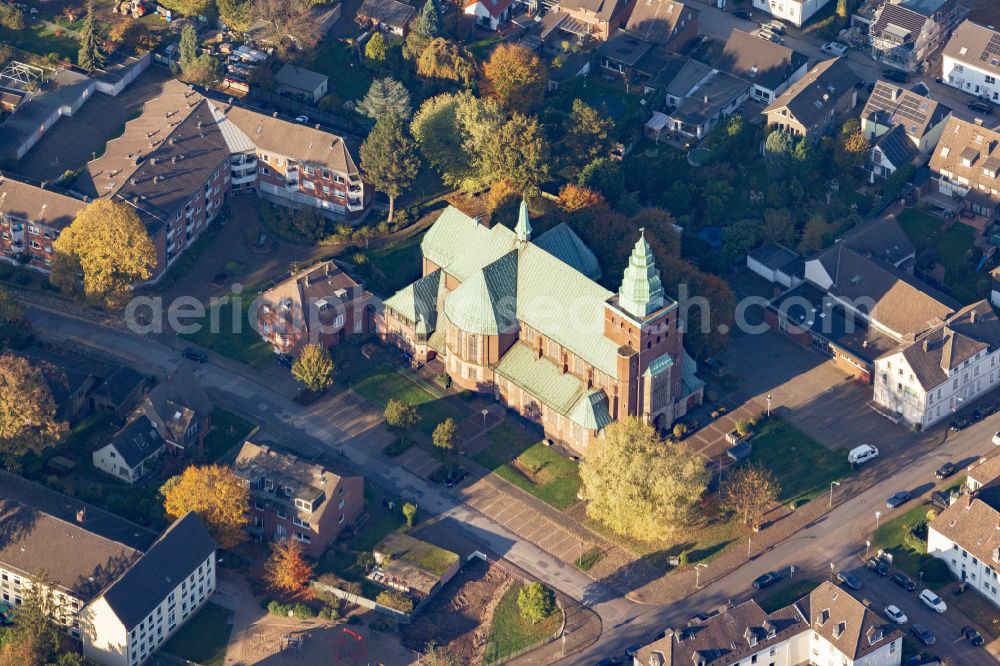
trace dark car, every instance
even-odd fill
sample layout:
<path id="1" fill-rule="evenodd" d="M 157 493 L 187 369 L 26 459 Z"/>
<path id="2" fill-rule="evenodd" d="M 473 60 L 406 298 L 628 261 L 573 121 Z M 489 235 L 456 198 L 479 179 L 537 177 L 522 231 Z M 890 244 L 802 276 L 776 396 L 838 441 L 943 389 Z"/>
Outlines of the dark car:
<path id="1" fill-rule="evenodd" d="M 885 503 L 887 508 L 892 509 L 896 508 L 900 506 L 911 499 L 911 494 L 907 491 L 898 491 L 888 498 Z"/>
<path id="2" fill-rule="evenodd" d="M 276 357 L 279 364 L 289 369 L 291 369 L 294 364 L 294 358 L 289 354 L 280 354 Z"/>
<path id="3" fill-rule="evenodd" d="M 887 80 L 899 83 L 907 83 L 909 80 L 909 76 L 907 73 L 897 69 L 888 69 L 883 71 L 883 78 Z"/>
<path id="4" fill-rule="evenodd" d="M 930 499 L 932 504 L 943 510 L 948 508 L 950 504 L 950 498 L 948 494 L 942 491 L 936 491 L 931 494 Z"/>
<path id="5" fill-rule="evenodd" d="M 836 575 L 839 581 L 852 590 L 856 591 L 861 589 L 861 583 L 859 579 L 851 573 L 845 572 L 841 572 Z"/>
<path id="6" fill-rule="evenodd" d="M 981 98 L 977 98 L 968 103 L 968 108 L 982 113 L 987 115 L 991 115 L 993 111 L 993 105 L 988 101 Z"/>
<path id="7" fill-rule="evenodd" d="M 935 636 L 923 625 L 915 622 L 910 628 L 910 633 L 925 646 L 929 647 L 935 644 L 936 640 Z"/>
<path id="8" fill-rule="evenodd" d="M 765 573 L 753 580 L 753 587 L 759 591 L 777 583 L 781 580 L 781 575 L 773 571 Z"/>
<path id="9" fill-rule="evenodd" d="M 200 364 L 206 362 L 208 358 L 207 354 L 204 352 L 190 347 L 183 350 L 182 355 L 185 358 Z"/>
<path id="10" fill-rule="evenodd" d="M 455 469 L 448 474 L 443 480 L 444 485 L 449 488 L 455 487 L 459 483 L 468 476 L 468 473 L 461 469 Z"/>
<path id="11" fill-rule="evenodd" d="M 891 581 L 906 590 L 911 592 L 916 589 L 916 583 L 905 574 L 901 572 L 895 572 L 890 576 Z"/>
<path id="12" fill-rule="evenodd" d="M 733 16 L 747 21 L 752 20 L 752 15 L 750 11 L 745 9 L 739 9 L 733 12 Z"/>
<path id="13" fill-rule="evenodd" d="M 877 575 L 884 577 L 888 575 L 889 567 L 887 563 L 880 558 L 872 557 L 868 559 L 866 564 L 867 568 Z"/>
<path id="14" fill-rule="evenodd" d="M 965 626 L 962 630 L 962 635 L 974 646 L 979 647 L 984 644 L 984 639 L 976 629 L 971 626 Z"/>
<path id="15" fill-rule="evenodd" d="M 957 469 L 955 465 L 949 462 L 944 464 L 936 470 L 935 477 L 940 480 L 947 478 L 951 476 L 955 473 Z"/>

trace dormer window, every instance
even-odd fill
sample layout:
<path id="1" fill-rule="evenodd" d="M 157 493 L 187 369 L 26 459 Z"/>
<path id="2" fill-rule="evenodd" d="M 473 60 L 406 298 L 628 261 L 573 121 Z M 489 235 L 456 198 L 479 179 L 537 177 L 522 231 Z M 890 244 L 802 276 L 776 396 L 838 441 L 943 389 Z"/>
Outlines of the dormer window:
<path id="1" fill-rule="evenodd" d="M 305 500 L 300 499 L 296 499 L 294 503 L 296 507 L 302 510 L 312 512 L 313 504 Z"/>
<path id="2" fill-rule="evenodd" d="M 950 154 L 950 148 L 947 146 L 943 146 L 940 153 L 941 156 L 947 158 Z"/>
<path id="3" fill-rule="evenodd" d="M 839 639 L 840 636 L 845 632 L 846 628 L 846 622 L 839 622 L 834 628 L 833 633 L 834 637 Z"/>
<path id="4" fill-rule="evenodd" d="M 816 623 L 820 626 L 824 626 L 830 617 L 830 609 L 823 609 L 818 615 L 816 619 Z"/>
<path id="5" fill-rule="evenodd" d="M 285 486 L 283 489 L 284 496 L 288 498 L 292 498 L 292 488 L 290 487 Z"/>

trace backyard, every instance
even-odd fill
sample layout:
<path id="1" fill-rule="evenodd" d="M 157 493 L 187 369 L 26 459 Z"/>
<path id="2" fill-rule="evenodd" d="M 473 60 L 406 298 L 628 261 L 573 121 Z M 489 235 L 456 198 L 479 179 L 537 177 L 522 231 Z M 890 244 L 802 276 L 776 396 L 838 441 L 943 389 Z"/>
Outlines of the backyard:
<path id="1" fill-rule="evenodd" d="M 950 229 L 942 231 L 944 220 L 936 215 L 917 209 L 907 209 L 898 214 L 898 220 L 917 250 L 918 255 L 929 250 L 933 251 L 935 261 L 943 266 L 945 272 L 944 285 L 954 298 L 964 303 L 970 303 L 978 299 L 977 282 L 986 275 L 975 272 L 969 265 L 967 258 L 973 250 L 974 229 L 955 221 Z"/>
<path id="2" fill-rule="evenodd" d="M 356 54 L 353 46 L 342 40 L 331 37 L 320 43 L 314 51 L 314 57 L 309 67 L 330 77 L 331 85 L 330 92 L 342 102 L 359 100 L 367 93 L 373 78 L 371 74 L 361 63 Z"/>
<path id="3" fill-rule="evenodd" d="M 939 590 L 954 580 L 945 563 L 937 558 L 926 554 L 926 534 L 927 512 L 933 508 L 928 504 L 922 504 L 912 508 L 892 520 L 882 524 L 872 537 L 872 550 L 884 550 L 892 556 L 892 565 L 902 570 L 915 580 L 920 580 L 933 589 Z"/>
<path id="4" fill-rule="evenodd" d="M 421 276 L 421 256 L 420 243 L 424 234 L 420 234 L 363 253 L 367 260 L 362 263 L 357 263 L 356 270 L 365 283 L 365 287 L 375 294 L 385 298 L 389 297 Z"/>
<path id="5" fill-rule="evenodd" d="M 77 40 L 65 34 L 57 35 L 48 25 L 41 23 L 37 23 L 17 32 L 0 25 L 0 43 L 6 42 L 15 47 L 34 54 L 44 58 L 55 53 L 59 59 L 75 62 L 79 44 Z"/>
<path id="6" fill-rule="evenodd" d="M 185 624 L 181 628 L 162 648 L 164 652 L 206 666 L 223 666 L 226 648 L 232 629 L 229 610 L 209 601 L 204 607 Z"/>
<path id="7" fill-rule="evenodd" d="M 495 663 L 516 652 L 552 637 L 558 632 L 562 621 L 562 612 L 558 610 L 536 624 L 522 618 L 517 603 L 518 592 L 524 587 L 520 584 L 513 584 L 505 593 L 495 609 L 484 656 L 484 663 Z"/>

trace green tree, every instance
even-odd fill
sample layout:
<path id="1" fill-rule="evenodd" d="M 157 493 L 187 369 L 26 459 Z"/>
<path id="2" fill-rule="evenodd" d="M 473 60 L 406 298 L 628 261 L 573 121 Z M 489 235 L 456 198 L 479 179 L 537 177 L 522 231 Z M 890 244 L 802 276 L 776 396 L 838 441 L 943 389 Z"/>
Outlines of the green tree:
<path id="1" fill-rule="evenodd" d="M 211 12 L 213 4 L 213 0 L 159 0 L 159 3 L 165 7 L 185 16 L 194 16 L 207 15 Z"/>
<path id="2" fill-rule="evenodd" d="M 445 93 L 426 99 L 415 114 L 411 126 L 411 130 L 425 159 L 440 173 L 445 183 L 451 186 L 464 188 L 463 184 L 474 177 L 468 156 L 463 147 L 464 133 L 458 122 L 458 109 L 461 104 L 475 104 L 475 100 L 468 91 L 460 93 Z"/>
<path id="3" fill-rule="evenodd" d="M 396 115 L 390 115 L 380 118 L 360 148 L 361 165 L 367 179 L 371 182 L 375 189 L 386 194 L 389 200 L 388 221 L 393 221 L 395 200 L 415 179 L 421 167 L 416 143 L 407 131 L 402 119 Z"/>
<path id="4" fill-rule="evenodd" d="M 120 306 L 128 294 L 132 284 L 150 278 L 156 263 L 156 251 L 146 228 L 132 206 L 107 198 L 98 198 L 83 208 L 72 223 L 62 231 L 53 244 L 54 258 L 50 279 L 53 285 L 72 295 L 84 295 L 89 301 L 115 307 Z"/>
<path id="5" fill-rule="evenodd" d="M 432 40 L 417 59 L 417 74 L 426 78 L 453 81 L 465 86 L 469 85 L 475 77 L 476 71 L 476 64 L 471 54 L 462 46 L 454 42 L 439 37 Z"/>
<path id="6" fill-rule="evenodd" d="M 549 151 L 541 126 L 536 118 L 514 113 L 509 120 L 500 124 L 492 137 L 481 134 L 470 136 L 465 143 L 466 149 L 472 156 L 472 162 L 480 178 L 490 183 L 506 179 L 518 191 L 531 195 L 537 193 L 539 186 L 548 179 Z"/>
<path id="7" fill-rule="evenodd" d="M 13 31 L 19 31 L 24 29 L 25 25 L 24 16 L 24 12 L 18 7 L 11 5 L 0 3 L 0 26 Z M 0 62 L 6 61 L 6 58 L 0 58 Z"/>
<path id="8" fill-rule="evenodd" d="M 181 31 L 179 46 L 179 63 L 182 69 L 187 69 L 191 63 L 193 63 L 198 56 L 198 42 L 197 31 L 194 25 L 189 22 L 184 25 Z"/>
<path id="9" fill-rule="evenodd" d="M 456 421 L 453 418 L 449 417 L 436 426 L 433 432 L 432 437 L 433 444 L 437 447 L 447 452 L 454 451 L 454 440 L 457 429 Z"/>
<path id="10" fill-rule="evenodd" d="M 404 84 L 390 77 L 384 77 L 373 81 L 366 95 L 356 107 L 357 112 L 376 120 L 390 114 L 405 118 L 411 114 L 410 95 Z"/>
<path id="11" fill-rule="evenodd" d="M 834 153 L 834 161 L 842 172 L 853 174 L 865 164 L 870 146 L 870 142 L 859 130 L 846 134 L 842 134 L 839 138 Z"/>
<path id="12" fill-rule="evenodd" d="M 622 535 L 645 541 L 660 540 L 688 523 L 707 486 L 709 475 L 702 458 L 682 443 L 661 440 L 652 426 L 631 417 L 617 420 L 605 429 L 605 437 L 594 442 L 580 466 L 583 493 L 588 501 L 587 514 Z"/>
<path id="13" fill-rule="evenodd" d="M 335 368 L 334 363 L 326 349 L 320 344 L 307 344 L 303 349 L 291 368 L 292 375 L 310 391 L 314 393 L 319 393 L 332 386 Z"/>
<path id="14" fill-rule="evenodd" d="M 204 53 L 189 62 L 187 66 L 183 68 L 182 72 L 184 80 L 199 85 L 208 86 L 218 81 L 221 70 L 221 66 L 218 60 L 206 53 Z"/>
<path id="15" fill-rule="evenodd" d="M 0 356 L 0 461 L 9 469 L 16 469 L 22 457 L 28 453 L 38 454 L 61 440 L 67 431 L 67 424 L 57 420 L 57 409 L 51 390 L 41 370 L 31 365 L 25 358 L 8 353 Z"/>
<path id="16" fill-rule="evenodd" d="M 372 36 L 365 45 L 365 55 L 366 59 L 373 63 L 382 63 L 387 59 L 388 53 L 388 44 L 380 31 L 375 31 Z"/>
<path id="17" fill-rule="evenodd" d="M 564 144 L 569 158 L 582 167 L 601 157 L 605 157 L 611 152 L 611 143 L 610 136 L 614 129 L 614 122 L 608 117 L 579 99 L 574 99 L 571 113 L 564 124 L 565 131 Z"/>
<path id="18" fill-rule="evenodd" d="M 417 507 L 413 504 L 409 502 L 405 502 L 402 507 L 402 512 L 406 520 L 407 528 L 412 529 L 417 513 Z"/>
<path id="19" fill-rule="evenodd" d="M 442 646 L 433 641 L 425 645 L 424 652 L 418 657 L 417 666 L 463 666 L 466 662 L 464 658 L 447 646 Z"/>
<path id="20" fill-rule="evenodd" d="M 523 586 L 518 593 L 517 601 L 521 617 L 535 624 L 551 615 L 556 610 L 555 595 L 551 589 L 539 582 L 536 581 Z"/>
<path id="21" fill-rule="evenodd" d="M 484 86 L 490 96 L 495 99 L 504 107 L 509 110 L 529 113 L 540 105 L 544 94 L 547 80 L 545 67 L 536 53 L 520 45 L 511 43 L 501 43 L 492 53 L 489 59 L 483 66 Z"/>
<path id="22" fill-rule="evenodd" d="M 56 611 L 57 605 L 53 589 L 53 584 L 47 572 L 39 570 L 34 577 L 34 581 L 30 587 L 26 587 L 23 592 L 23 602 L 16 610 L 16 621 L 8 639 L 16 645 L 24 645 L 31 646 L 35 662 L 42 664 L 49 660 L 60 646 L 60 631 L 51 620 Z"/>
<path id="23" fill-rule="evenodd" d="M 415 425 L 420 420 L 420 416 L 415 406 L 404 401 L 390 399 L 384 411 L 384 417 L 389 426 L 402 430 L 404 440 L 408 430 Z"/>
<path id="24" fill-rule="evenodd" d="M 578 184 L 596 191 L 603 195 L 605 199 L 614 205 L 623 200 L 626 193 L 625 186 L 625 175 L 620 163 L 608 157 L 603 157 L 595 160 L 584 167 L 578 179 Z"/>
<path id="25" fill-rule="evenodd" d="M 0 284 L 0 353 L 9 345 L 13 344 L 18 336 L 18 330 L 22 327 L 24 312 L 21 306 L 14 297 L 4 286 Z"/>
<path id="26" fill-rule="evenodd" d="M 82 69 L 92 70 L 101 66 L 105 59 L 100 47 L 100 39 L 93 4 L 93 0 L 89 0 L 87 6 L 87 13 L 82 27 L 79 34 L 80 42 L 78 53 L 78 64 Z"/>
<path id="27" fill-rule="evenodd" d="M 252 0 L 216 0 L 216 4 L 220 19 L 232 30 L 238 32 L 244 32 L 248 30 L 252 23 Z"/>
<path id="28" fill-rule="evenodd" d="M 780 494 L 780 485 L 774 475 L 768 470 L 762 467 L 750 464 L 739 467 L 725 485 L 721 497 L 721 504 L 724 508 L 737 514 L 745 525 L 759 527 L 767 511 L 777 500 Z"/>
<path id="29" fill-rule="evenodd" d="M 441 25 L 440 12 L 436 0 L 426 0 L 415 25 L 413 32 L 427 39 L 433 39 L 439 36 Z"/>

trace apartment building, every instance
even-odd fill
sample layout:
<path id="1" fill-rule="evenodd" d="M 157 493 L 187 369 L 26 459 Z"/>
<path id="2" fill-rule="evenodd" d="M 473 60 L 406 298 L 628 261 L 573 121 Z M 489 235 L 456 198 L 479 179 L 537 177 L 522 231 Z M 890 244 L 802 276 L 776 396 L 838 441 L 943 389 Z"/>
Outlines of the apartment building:
<path id="1" fill-rule="evenodd" d="M 366 333 L 369 329 L 369 304 L 373 295 L 330 260 L 302 270 L 264 292 L 258 299 L 258 333 L 272 345 L 277 353 L 297 355 L 306 344 L 314 343 L 329 347 L 344 341 L 347 336 Z"/>
<path id="2" fill-rule="evenodd" d="M 280 450 L 272 445 L 248 442 L 243 444 L 234 465 L 235 470 L 249 485 L 253 507 L 249 532 L 259 538 L 269 540 L 294 539 L 300 543 L 305 554 L 318 559 L 343 531 L 351 528 L 364 509 L 364 479 L 360 475 L 334 471 L 331 467 L 320 462 L 304 460 L 288 450 Z"/>
<path id="3" fill-rule="evenodd" d="M 965 13 L 963 6 L 956 0 L 905 0 L 901 2 L 887 2 L 878 9 L 869 29 L 872 59 L 911 73 L 922 69 L 932 54 L 941 48 Z"/>
<path id="4" fill-rule="evenodd" d="M 753 600 L 732 606 L 715 616 L 703 621 L 695 621 L 680 629 L 667 629 L 665 637 L 639 649 L 632 661 L 633 666 L 735 666 L 755 664 L 775 666 L 798 666 L 807 664 L 815 666 L 897 666 L 901 663 L 903 632 L 868 608 L 848 592 L 829 582 L 824 582 L 811 592 L 788 606 L 768 614 Z"/>
<path id="5" fill-rule="evenodd" d="M 52 264 L 53 254 L 52 244 L 62 230 L 71 223 L 86 204 L 81 200 L 56 191 L 18 180 L 0 174 L 0 256 L 8 260 L 27 260 L 27 265 L 40 270 L 49 270 Z"/>
<path id="6" fill-rule="evenodd" d="M 753 0 L 753 7 L 779 19 L 789 22 L 797 27 L 801 27 L 818 11 L 831 1 L 829 0 Z"/>
<path id="7" fill-rule="evenodd" d="M 161 647 L 208 599 L 216 588 L 216 544 L 199 517 L 191 512 L 172 524 L 153 544 L 144 555 L 87 605 L 85 611 L 87 629 L 83 634 L 83 654 L 104 666 L 139 666 Z"/>
<path id="8" fill-rule="evenodd" d="M 942 54 L 942 82 L 971 94 L 1000 103 L 1000 86 L 996 83 L 1000 74 L 1000 31 L 965 20 L 955 29 Z"/>
<path id="9" fill-rule="evenodd" d="M 968 122 L 952 116 L 945 127 L 929 162 L 932 180 L 936 182 L 938 193 L 946 198 L 945 205 L 952 205 L 956 208 L 967 207 L 974 214 L 983 216 L 991 220 L 996 218 L 1000 205 L 1000 132 L 983 127 L 980 122 Z"/>

